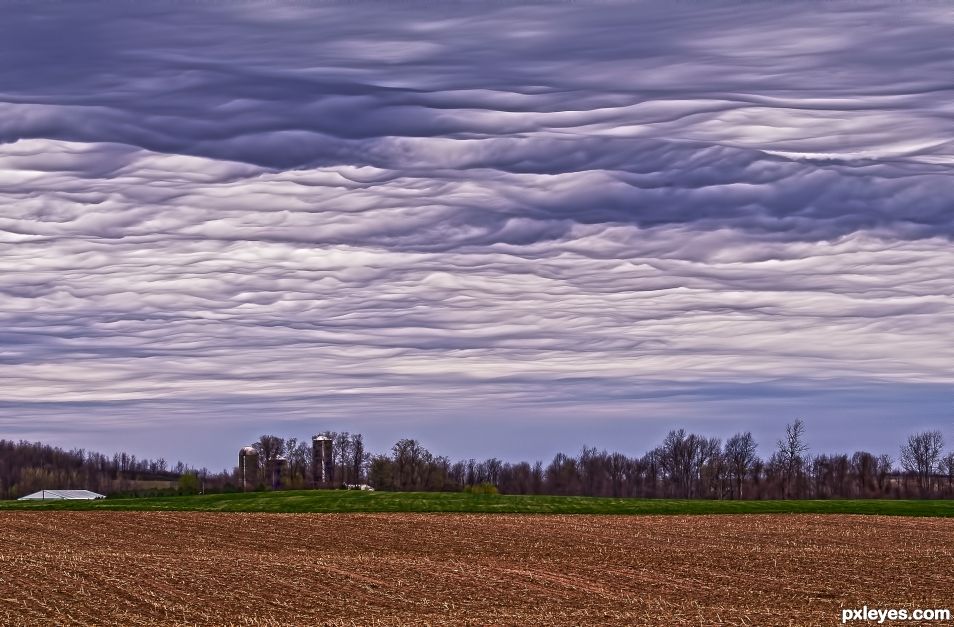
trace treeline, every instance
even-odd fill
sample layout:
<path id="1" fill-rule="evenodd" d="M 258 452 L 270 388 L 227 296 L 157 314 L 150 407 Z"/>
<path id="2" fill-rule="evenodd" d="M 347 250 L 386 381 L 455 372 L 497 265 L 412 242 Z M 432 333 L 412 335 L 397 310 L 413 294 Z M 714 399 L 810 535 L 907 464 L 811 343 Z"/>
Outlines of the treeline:
<path id="1" fill-rule="evenodd" d="M 866 451 L 812 455 L 807 444 L 804 422 L 798 420 L 789 425 L 766 457 L 758 455 L 758 444 L 749 432 L 738 433 L 725 440 L 679 430 L 670 431 L 661 444 L 639 457 L 584 446 L 578 455 L 558 454 L 549 462 L 507 462 L 496 458 L 457 460 L 431 453 L 416 439 L 401 439 L 385 454 L 367 454 L 360 435 L 326 432 L 332 440 L 337 484 L 369 484 L 379 490 L 408 491 L 459 491 L 623 497 L 737 499 L 826 498 L 923 498 L 954 497 L 954 451 L 944 455 L 942 434 L 935 430 L 912 435 L 900 446 L 898 459 Z M 294 488 L 311 487 L 310 443 L 264 435 L 255 445 L 264 461 L 281 454 L 289 459 L 278 486 Z"/>
<path id="2" fill-rule="evenodd" d="M 913 434 L 900 446 L 898 458 L 864 451 L 812 455 L 807 444 L 804 422 L 795 420 L 765 456 L 759 455 L 759 446 L 749 432 L 738 433 L 725 440 L 679 430 L 670 431 L 661 444 L 638 457 L 585 446 L 577 455 L 559 453 L 549 462 L 508 462 L 496 458 L 456 460 L 432 454 L 416 439 L 401 439 L 386 453 L 373 454 L 366 451 L 361 434 L 325 432 L 332 444 L 333 485 L 369 484 L 379 490 L 408 491 L 458 491 L 622 497 L 734 499 L 829 498 L 954 498 L 954 451 L 945 454 L 943 436 L 938 430 Z M 252 489 L 300 489 L 317 487 L 313 441 L 264 434 L 252 446 L 257 457 L 255 467 L 215 473 L 192 469 L 180 463 L 169 469 L 164 459 L 142 461 L 124 453 L 107 456 L 78 449 L 69 451 L 37 443 L 0 440 L 0 498 L 14 498 L 40 489 L 83 488 L 109 494 L 184 494 Z"/>
<path id="3" fill-rule="evenodd" d="M 111 456 L 79 449 L 67 450 L 40 443 L 4 440 L 0 439 L 0 498 L 15 498 L 43 489 L 87 489 L 106 494 L 121 492 L 133 493 L 159 490 L 174 491 L 181 476 L 189 472 L 195 472 L 180 462 L 170 468 L 165 459 L 140 459 L 126 453 L 117 453 Z"/>

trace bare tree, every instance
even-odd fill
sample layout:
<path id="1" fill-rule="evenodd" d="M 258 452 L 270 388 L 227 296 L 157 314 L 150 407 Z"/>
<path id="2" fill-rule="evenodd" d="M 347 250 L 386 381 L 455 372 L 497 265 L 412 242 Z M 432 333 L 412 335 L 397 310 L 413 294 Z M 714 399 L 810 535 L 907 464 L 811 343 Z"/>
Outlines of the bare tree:
<path id="1" fill-rule="evenodd" d="M 796 471 L 800 470 L 804 461 L 803 456 L 809 449 L 804 440 L 804 423 L 801 419 L 797 419 L 792 423 L 786 425 L 786 436 L 777 442 L 778 453 L 785 472 L 783 490 L 783 498 L 789 498 L 791 494 L 791 488 L 793 481 L 798 478 Z"/>
<path id="2" fill-rule="evenodd" d="M 577 460 L 561 452 L 556 454 L 545 470 L 546 491 L 552 494 L 565 495 L 580 494 L 580 475 Z"/>
<path id="3" fill-rule="evenodd" d="M 725 455 L 729 470 L 736 488 L 736 498 L 743 499 L 743 481 L 755 460 L 757 447 L 751 432 L 734 434 L 726 443 Z"/>
<path id="4" fill-rule="evenodd" d="M 362 434 L 353 434 L 352 439 L 351 453 L 352 451 L 351 468 L 353 478 L 356 483 L 361 483 L 363 479 L 363 469 L 366 462 L 366 456 L 364 447 Z"/>
<path id="5" fill-rule="evenodd" d="M 369 460 L 367 475 L 368 482 L 376 489 L 383 490 L 388 490 L 401 489 L 395 483 L 396 474 L 394 461 L 388 455 L 375 455 Z"/>
<path id="6" fill-rule="evenodd" d="M 484 465 L 486 469 L 486 481 L 492 484 L 497 485 L 499 482 L 499 477 L 502 466 L 501 459 L 493 458 L 485 460 Z"/>
<path id="7" fill-rule="evenodd" d="M 608 459 L 607 468 L 610 484 L 610 495 L 614 497 L 618 497 L 623 495 L 624 485 L 628 469 L 631 464 L 629 459 L 621 453 L 615 452 Z"/>
<path id="8" fill-rule="evenodd" d="M 724 497 L 723 480 L 725 473 L 725 466 L 722 451 L 722 444 L 721 439 L 700 437 L 699 453 L 696 462 L 696 496 L 722 498 Z"/>
<path id="9" fill-rule="evenodd" d="M 600 486 L 603 475 L 603 457 L 605 456 L 600 454 L 595 447 L 589 447 L 584 445 L 578 458 L 577 463 L 577 468 L 580 475 L 580 481 L 582 488 L 582 493 L 587 496 L 595 496 L 599 494 Z"/>
<path id="10" fill-rule="evenodd" d="M 352 445 L 352 439 L 349 432 L 335 432 L 332 437 L 332 455 L 335 466 L 334 475 L 338 483 L 354 483 L 350 477 L 350 472 L 353 458 Z"/>
<path id="11" fill-rule="evenodd" d="M 259 454 L 262 466 L 268 468 L 275 459 L 284 454 L 285 446 L 285 442 L 283 438 L 272 435 L 262 435 L 257 442 L 252 445 Z"/>
<path id="12" fill-rule="evenodd" d="M 954 494 L 954 452 L 950 452 L 945 456 L 943 457 L 940 463 L 940 467 L 943 474 L 945 474 L 947 478 L 948 490 L 949 493 Z"/>
<path id="13" fill-rule="evenodd" d="M 429 452 L 425 460 L 426 463 L 424 485 L 424 489 L 438 491 L 447 489 L 450 483 L 449 479 L 451 466 L 451 462 L 449 458 L 445 456 L 431 456 Z"/>
<path id="14" fill-rule="evenodd" d="M 857 484 L 858 492 L 859 496 L 865 497 L 870 495 L 875 488 L 875 478 L 877 463 L 876 457 L 871 453 L 864 451 L 856 451 L 852 457 L 852 468 Z"/>
<path id="15" fill-rule="evenodd" d="M 396 487 L 402 490 L 418 490 L 423 487 L 425 467 L 432 461 L 432 456 L 417 440 L 405 438 L 398 441 L 392 448 L 393 455 Z"/>
<path id="16" fill-rule="evenodd" d="M 940 431 L 934 430 L 911 435 L 901 447 L 900 462 L 905 471 L 916 476 L 919 489 L 923 497 L 929 491 L 932 476 L 937 470 L 943 447 L 943 438 Z"/>
<path id="17" fill-rule="evenodd" d="M 699 482 L 701 469 L 712 453 L 719 448 L 718 440 L 711 441 L 695 434 L 686 434 L 684 429 L 670 431 L 658 451 L 658 457 L 661 467 L 668 475 L 678 495 L 691 498 Z"/>
<path id="18" fill-rule="evenodd" d="M 832 480 L 832 490 L 835 495 L 841 498 L 845 498 L 850 496 L 850 487 L 849 483 L 851 475 L 851 463 L 847 454 L 837 454 L 831 456 Z"/>
<path id="19" fill-rule="evenodd" d="M 286 455 L 288 459 L 288 465 L 291 478 L 291 485 L 295 488 L 301 488 L 308 484 L 309 476 L 309 471 L 311 464 L 312 448 L 308 441 L 299 441 L 295 438 L 291 438 L 286 444 Z"/>
<path id="20" fill-rule="evenodd" d="M 881 454 L 876 461 L 876 477 L 878 489 L 878 493 L 882 496 L 886 496 L 888 489 L 888 480 L 892 471 L 893 461 L 891 457 L 886 454 Z"/>
<path id="21" fill-rule="evenodd" d="M 536 460 L 532 468 L 531 475 L 531 493 L 536 494 L 543 493 L 544 487 L 545 475 L 542 461 Z"/>

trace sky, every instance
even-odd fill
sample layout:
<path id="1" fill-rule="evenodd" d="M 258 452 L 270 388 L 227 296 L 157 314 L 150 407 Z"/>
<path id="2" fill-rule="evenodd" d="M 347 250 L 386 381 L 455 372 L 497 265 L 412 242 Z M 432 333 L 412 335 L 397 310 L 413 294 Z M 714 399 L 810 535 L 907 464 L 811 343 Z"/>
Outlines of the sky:
<path id="1" fill-rule="evenodd" d="M 719 438 L 751 429 L 766 457 L 789 421 L 804 418 L 812 453 L 865 449 L 896 456 L 900 441 L 915 430 L 940 429 L 954 446 L 954 87 L 954 5 L 944 2 L 459 2 L 104 0 L 6 4 L 0 26 L 0 437 L 173 459 L 217 469 L 233 465 L 238 448 L 263 433 L 302 437 L 327 429 L 363 433 L 370 448 L 384 451 L 399 437 L 416 437 L 433 452 L 454 456 L 541 460 L 588 445 L 640 455 L 678 426 Z"/>

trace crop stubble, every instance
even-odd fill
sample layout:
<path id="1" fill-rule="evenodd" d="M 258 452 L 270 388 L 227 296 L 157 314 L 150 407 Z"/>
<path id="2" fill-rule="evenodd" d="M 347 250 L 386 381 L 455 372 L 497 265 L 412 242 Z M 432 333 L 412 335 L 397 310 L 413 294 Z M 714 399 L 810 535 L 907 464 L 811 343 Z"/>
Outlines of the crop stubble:
<path id="1" fill-rule="evenodd" d="M 835 625 L 842 607 L 954 608 L 954 519 L 826 515 L 648 516 L 385 514 L 277 514 L 126 512 L 0 512 L 0 623 L 12 625 L 54 624 L 99 625 L 442 624 Z"/>

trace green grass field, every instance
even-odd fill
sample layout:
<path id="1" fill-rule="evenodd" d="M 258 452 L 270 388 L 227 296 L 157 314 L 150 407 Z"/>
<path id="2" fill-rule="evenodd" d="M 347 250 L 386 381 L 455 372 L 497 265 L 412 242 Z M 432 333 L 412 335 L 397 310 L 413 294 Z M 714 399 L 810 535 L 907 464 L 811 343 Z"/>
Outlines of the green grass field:
<path id="1" fill-rule="evenodd" d="M 652 499 L 624 499 L 580 497 L 501 495 L 477 495 L 461 493 L 403 493 L 315 490 L 141 498 L 109 499 L 97 501 L 0 502 L 0 510 L 44 510 L 281 512 L 433 512 L 575 514 L 741 514 L 764 513 L 864 514 L 954 517 L 954 500 L 800 500 L 778 501 L 731 501 Z"/>

